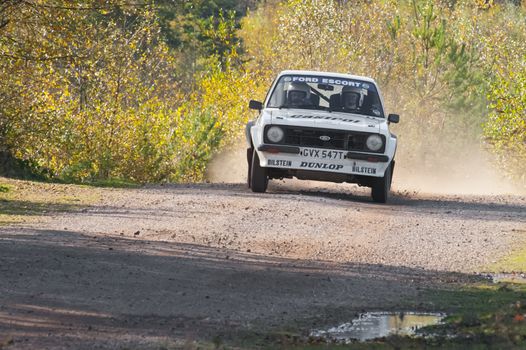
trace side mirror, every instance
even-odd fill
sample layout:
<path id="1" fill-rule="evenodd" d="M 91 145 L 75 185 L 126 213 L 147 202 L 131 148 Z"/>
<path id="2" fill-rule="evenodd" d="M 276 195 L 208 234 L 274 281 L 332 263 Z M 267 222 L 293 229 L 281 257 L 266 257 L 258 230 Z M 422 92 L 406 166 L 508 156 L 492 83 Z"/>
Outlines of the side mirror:
<path id="1" fill-rule="evenodd" d="M 249 104 L 249 108 L 252 109 L 260 111 L 263 107 L 263 104 L 261 102 L 253 100 L 250 100 Z"/>
<path id="2" fill-rule="evenodd" d="M 388 121 L 392 123 L 399 123 L 400 117 L 398 114 L 389 114 L 388 117 Z"/>

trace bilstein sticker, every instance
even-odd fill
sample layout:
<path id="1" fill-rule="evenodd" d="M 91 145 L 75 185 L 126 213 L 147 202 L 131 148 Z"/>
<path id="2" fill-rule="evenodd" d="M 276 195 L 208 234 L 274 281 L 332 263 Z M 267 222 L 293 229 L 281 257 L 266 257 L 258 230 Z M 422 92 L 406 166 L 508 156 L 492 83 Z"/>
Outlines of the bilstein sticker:
<path id="1" fill-rule="evenodd" d="M 339 170 L 343 169 L 343 165 L 334 164 L 330 164 L 314 162 L 306 162 L 302 161 L 300 165 L 300 167 L 305 168 L 316 169 L 335 170 Z"/>
<path id="2" fill-rule="evenodd" d="M 288 167 L 292 166 L 292 162 L 291 161 L 278 159 L 277 160 L 271 159 L 268 160 L 268 165 L 271 166 L 288 166 Z"/>
<path id="3" fill-rule="evenodd" d="M 374 168 L 359 166 L 355 165 L 357 164 L 355 162 L 352 167 L 352 172 L 363 174 L 376 174 L 376 169 Z"/>

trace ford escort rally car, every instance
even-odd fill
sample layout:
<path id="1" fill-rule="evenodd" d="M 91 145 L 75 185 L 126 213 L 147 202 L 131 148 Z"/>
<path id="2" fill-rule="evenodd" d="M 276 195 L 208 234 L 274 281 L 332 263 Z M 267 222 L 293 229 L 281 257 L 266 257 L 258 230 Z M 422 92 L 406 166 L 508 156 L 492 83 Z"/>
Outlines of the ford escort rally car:
<path id="1" fill-rule="evenodd" d="M 389 195 L 394 168 L 397 139 L 389 130 L 389 123 L 399 123 L 399 115 L 393 113 L 385 117 L 383 100 L 376 82 L 372 78 L 344 74 L 308 71 L 283 71 L 275 79 L 266 97 L 264 102 L 250 101 L 249 107 L 260 112 L 255 120 L 249 121 L 246 127 L 248 172 L 248 186 L 255 192 L 266 192 L 269 179 L 297 178 L 297 179 L 355 183 L 370 187 L 373 201 L 385 203 Z"/>

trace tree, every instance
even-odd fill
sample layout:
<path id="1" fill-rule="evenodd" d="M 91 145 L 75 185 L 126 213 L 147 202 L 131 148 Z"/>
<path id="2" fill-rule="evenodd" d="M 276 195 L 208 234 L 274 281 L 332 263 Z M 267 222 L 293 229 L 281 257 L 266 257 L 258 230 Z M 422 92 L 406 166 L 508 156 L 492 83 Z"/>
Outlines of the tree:
<path id="1" fill-rule="evenodd" d="M 488 96 L 490 103 L 491 112 L 488 120 L 485 124 L 484 131 L 487 141 L 493 146 L 499 158 L 501 167 L 506 170 L 523 184 L 526 184 L 526 64 L 526 56 L 524 56 L 521 64 L 500 73 L 497 80 L 493 84 Z"/>
<path id="2" fill-rule="evenodd" d="M 0 41 L 0 73 L 6 82 L 0 94 L 5 102 L 1 106 L 3 141 L 19 158 L 31 160 L 38 167 L 46 170 L 50 176 L 67 177 L 74 179 L 101 179 L 123 176 L 142 181 L 166 176 L 167 170 L 159 165 L 168 154 L 177 103 L 177 82 L 173 74 L 174 61 L 166 46 L 158 37 L 159 29 L 151 4 L 136 2 L 132 5 L 118 1 L 109 2 L 61 1 L 50 2 L 36 1 L 19 2 L 8 15 L 8 23 L 2 30 Z M 142 163 L 142 167 L 136 167 L 137 162 Z"/>

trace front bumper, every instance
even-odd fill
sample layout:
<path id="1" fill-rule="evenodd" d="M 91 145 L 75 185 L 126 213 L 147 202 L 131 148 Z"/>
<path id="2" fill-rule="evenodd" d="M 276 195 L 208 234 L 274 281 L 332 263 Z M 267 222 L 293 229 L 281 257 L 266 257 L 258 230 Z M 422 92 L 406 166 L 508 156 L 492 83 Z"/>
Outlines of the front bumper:
<path id="1" fill-rule="evenodd" d="M 309 148 L 294 146 L 267 144 L 263 144 L 257 147 L 258 155 L 260 159 L 260 166 L 272 168 L 329 172 L 344 174 L 377 177 L 383 177 L 384 173 L 392 159 L 388 155 L 382 154 L 372 154 L 356 152 L 325 149 Z M 306 152 L 313 156 L 305 156 Z"/>

